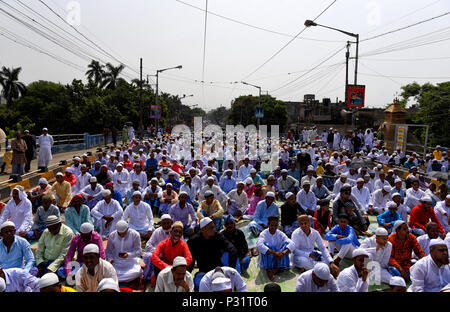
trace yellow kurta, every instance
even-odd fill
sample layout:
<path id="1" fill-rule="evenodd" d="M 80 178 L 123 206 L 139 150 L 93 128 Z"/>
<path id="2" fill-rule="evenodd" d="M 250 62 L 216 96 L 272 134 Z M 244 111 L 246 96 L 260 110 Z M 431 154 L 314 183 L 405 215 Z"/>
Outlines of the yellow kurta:
<path id="1" fill-rule="evenodd" d="M 207 216 L 211 217 L 212 218 L 219 218 L 223 216 L 224 212 L 224 211 L 220 204 L 218 200 L 214 200 L 209 206 L 206 201 L 207 200 L 205 200 L 201 202 L 197 211 L 197 219 L 200 220 L 204 218 L 205 216 L 200 212 L 203 210 L 206 212 Z"/>
<path id="2" fill-rule="evenodd" d="M 67 208 L 72 198 L 71 187 L 70 183 L 66 181 L 62 181 L 64 182 L 62 183 L 55 182 L 52 186 L 50 190 L 50 191 L 58 196 L 58 206 L 65 208 Z"/>
<path id="3" fill-rule="evenodd" d="M 13 166 L 11 165 L 12 159 L 12 150 L 8 150 L 10 151 L 6 151 L 3 156 L 3 162 L 6 163 L 5 168 L 5 172 L 6 172 Z"/>

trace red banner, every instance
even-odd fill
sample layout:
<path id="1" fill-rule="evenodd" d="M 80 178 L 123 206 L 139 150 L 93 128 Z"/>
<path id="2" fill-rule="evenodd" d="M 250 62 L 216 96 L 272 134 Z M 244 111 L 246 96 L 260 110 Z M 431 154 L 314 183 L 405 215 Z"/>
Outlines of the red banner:
<path id="1" fill-rule="evenodd" d="M 348 93 L 347 103 L 347 107 L 364 107 L 365 99 L 365 86 L 363 85 L 348 85 L 348 90 L 347 95 Z"/>

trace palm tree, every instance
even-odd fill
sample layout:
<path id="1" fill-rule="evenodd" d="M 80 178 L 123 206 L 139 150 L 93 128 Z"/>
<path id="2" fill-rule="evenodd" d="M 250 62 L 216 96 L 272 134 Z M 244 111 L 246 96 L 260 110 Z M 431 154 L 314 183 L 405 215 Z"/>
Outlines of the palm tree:
<path id="1" fill-rule="evenodd" d="M 0 85 L 3 87 L 2 94 L 6 99 L 8 105 L 11 105 L 13 100 L 19 98 L 19 96 L 23 96 L 26 92 L 26 88 L 25 84 L 19 81 L 19 74 L 21 71 L 21 67 L 15 68 L 7 68 L 3 65 L 0 75 Z"/>
<path id="2" fill-rule="evenodd" d="M 140 88 L 141 84 L 140 79 L 136 79 L 138 78 L 131 80 L 132 85 L 136 87 L 138 89 Z M 144 90 L 150 88 L 150 84 L 148 84 L 146 80 L 142 80 L 142 87 Z"/>
<path id="3" fill-rule="evenodd" d="M 122 71 L 125 67 L 122 63 L 120 65 L 116 67 L 111 64 L 112 63 L 107 63 L 106 66 L 107 70 L 103 75 L 103 80 L 100 86 L 101 88 L 114 89 L 115 89 L 116 86 L 118 81 L 118 77 Z"/>
<path id="4" fill-rule="evenodd" d="M 105 72 L 103 68 L 104 68 L 104 65 L 101 65 L 98 61 L 92 60 L 90 64 L 88 66 L 89 69 L 88 70 L 86 73 L 86 75 L 89 80 L 93 80 L 97 85 L 101 83 L 102 82 L 102 78 Z"/>

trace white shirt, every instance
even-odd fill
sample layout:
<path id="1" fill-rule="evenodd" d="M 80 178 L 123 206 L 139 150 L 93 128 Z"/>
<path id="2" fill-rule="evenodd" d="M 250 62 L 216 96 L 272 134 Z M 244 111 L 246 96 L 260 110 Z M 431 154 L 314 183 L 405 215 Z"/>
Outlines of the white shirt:
<path id="1" fill-rule="evenodd" d="M 236 269 L 229 267 L 223 266 L 225 267 L 221 267 L 225 276 L 231 280 L 232 291 L 242 292 L 246 292 L 246 284 Z M 215 269 L 210 271 L 204 275 L 200 282 L 199 288 L 199 292 L 213 292 L 211 280 L 212 276 L 214 273 Z"/>
<path id="2" fill-rule="evenodd" d="M 333 191 L 333 192 L 336 196 L 341 193 L 340 192 L 340 191 L 342 187 L 345 183 L 348 183 L 348 177 L 346 181 L 347 182 L 342 182 L 340 178 L 339 179 L 338 178 L 334 184 Z"/>
<path id="3" fill-rule="evenodd" d="M 220 201 L 227 200 L 228 198 L 227 196 L 219 186 L 213 184 L 211 188 L 209 185 L 206 185 L 200 190 L 199 195 L 199 201 L 203 201 L 205 198 L 204 196 L 205 192 L 209 190 L 213 192 L 214 194 L 214 199 L 216 199 Z"/>
<path id="4" fill-rule="evenodd" d="M 373 208 L 377 210 L 378 211 L 385 211 L 387 202 L 390 201 L 391 201 L 392 198 L 390 193 L 388 193 L 385 195 L 383 195 L 382 190 L 383 189 L 379 189 L 375 191 L 374 191 L 372 195 L 373 204 Z"/>
<path id="5" fill-rule="evenodd" d="M 382 183 L 380 179 L 377 179 L 374 184 L 374 189 L 377 190 L 383 188 L 383 186 L 390 186 L 390 183 L 386 180 L 385 179 Z"/>
<path id="6" fill-rule="evenodd" d="M 227 195 L 229 199 L 234 200 L 236 204 L 236 208 L 240 210 L 240 211 L 244 213 L 248 207 L 248 198 L 244 190 L 242 191 L 240 195 L 238 194 L 237 189 L 233 189 L 235 190 L 231 190 Z"/>
<path id="7" fill-rule="evenodd" d="M 381 268 L 387 269 L 391 254 L 392 248 L 392 244 L 389 242 L 385 243 L 387 244 L 382 248 L 376 250 L 377 247 L 376 236 L 372 236 L 372 237 L 364 239 L 361 243 L 361 246 L 358 248 L 362 248 L 366 250 L 370 255 L 370 259 L 379 263 Z"/>
<path id="8" fill-rule="evenodd" d="M 145 247 L 145 251 L 151 253 L 155 250 L 158 244 L 162 241 L 170 237 L 170 227 L 167 231 L 165 231 L 162 227 L 162 226 L 155 230 L 150 238 L 147 242 Z"/>
<path id="9" fill-rule="evenodd" d="M 152 211 L 150 205 L 140 200 L 140 203 L 136 206 L 133 201 L 130 205 L 128 205 L 123 214 L 123 219 L 129 223 L 129 227 L 140 232 L 145 231 L 154 230 L 154 223 Z M 130 219 L 129 222 L 128 217 Z"/>
<path id="10" fill-rule="evenodd" d="M 449 224 L 447 216 L 443 215 L 445 214 L 450 215 L 450 206 L 446 206 L 445 201 L 446 200 L 438 202 L 434 208 L 435 213 L 437 218 L 446 232 L 449 232 L 450 230 L 450 224 Z"/>
<path id="11" fill-rule="evenodd" d="M 430 254 L 430 249 L 429 245 L 430 243 L 430 239 L 428 235 L 429 234 L 423 234 L 425 235 L 420 235 L 417 239 L 418 242 L 425 254 L 428 255 Z M 416 257 L 417 259 L 419 258 L 417 257 Z M 413 253 L 414 255 L 414 252 Z"/>
<path id="12" fill-rule="evenodd" d="M 336 282 L 331 274 L 330 275 L 328 282 L 323 286 L 322 287 L 318 287 L 314 282 L 312 278 L 312 276 L 313 270 L 308 270 L 300 275 L 297 280 L 296 289 L 295 287 L 295 292 L 338 292 L 338 288 Z"/>
<path id="13" fill-rule="evenodd" d="M 111 232 L 115 230 L 115 225 L 121 218 L 123 214 L 123 209 L 117 200 L 111 199 L 109 203 L 104 200 L 99 201 L 91 211 L 91 215 L 96 219 L 98 227 L 100 228 L 99 233 L 103 236 L 108 236 Z M 106 221 L 102 216 L 110 216 L 115 219 L 109 224 L 108 228 L 105 227 Z"/>
<path id="14" fill-rule="evenodd" d="M 5 281 L 6 287 L 5 292 L 39 292 L 39 278 L 37 278 L 25 270 L 20 268 L 11 268 L 7 269 L 2 269 L 5 274 Z"/>
<path id="15" fill-rule="evenodd" d="M 17 206 L 13 198 L 11 198 L 3 210 L 0 219 L 0 225 L 4 223 L 10 217 L 10 221 L 15 224 L 16 234 L 19 234 L 19 232 L 26 232 L 31 230 L 33 224 L 32 207 L 32 203 L 28 199 L 21 195 L 21 200 Z"/>
<path id="16" fill-rule="evenodd" d="M 147 176 L 145 172 L 143 171 L 141 171 L 138 175 L 133 169 L 129 174 L 129 181 L 131 181 L 131 182 L 137 179 L 138 180 L 140 181 L 140 187 L 143 188 L 147 187 Z"/>
<path id="17" fill-rule="evenodd" d="M 196 194 L 198 193 L 198 189 L 196 185 L 192 184 L 192 180 L 191 182 L 191 186 L 189 186 L 185 183 L 182 184 L 180 190 L 180 192 L 183 191 L 187 193 L 192 203 L 196 201 Z"/>
<path id="18" fill-rule="evenodd" d="M 340 292 L 368 292 L 368 286 L 369 288 L 368 280 L 368 276 L 365 282 L 362 281 L 362 277 L 358 277 L 357 271 L 354 265 L 341 271 L 337 279 L 337 285 Z"/>
<path id="19" fill-rule="evenodd" d="M 269 245 L 270 246 L 275 246 L 279 249 L 286 242 L 288 242 L 287 248 L 292 252 L 295 250 L 295 245 L 292 241 L 292 240 L 287 237 L 286 234 L 277 229 L 275 233 L 274 234 L 270 234 L 269 229 L 264 229 L 266 230 L 262 231 L 258 239 L 256 244 L 258 249 L 262 254 L 266 254 L 269 249 L 270 248 L 265 245 L 265 243 Z"/>
<path id="20" fill-rule="evenodd" d="M 48 134 L 46 135 L 43 134 L 39 136 L 38 141 L 39 147 L 46 147 L 48 148 L 53 146 L 54 142 L 53 138 L 52 136 Z"/>
<path id="21" fill-rule="evenodd" d="M 412 188 L 410 188 L 406 190 L 406 194 L 404 195 L 406 196 L 404 204 L 411 209 L 417 205 L 420 204 L 420 200 L 424 195 L 425 197 L 425 192 L 419 189 L 416 191 Z"/>
<path id="22" fill-rule="evenodd" d="M 294 254 L 300 256 L 308 258 L 310 253 L 314 251 L 314 247 L 316 244 L 322 255 L 323 259 L 328 259 L 328 263 L 333 262 L 333 258 L 330 255 L 328 250 L 325 246 L 323 242 L 322 238 L 318 231 L 312 228 L 310 229 L 311 231 L 308 236 L 301 228 L 297 228 L 292 234 L 291 238 L 295 246 Z"/>
<path id="23" fill-rule="evenodd" d="M 113 184 L 115 190 L 117 190 L 121 192 L 122 196 L 125 196 L 127 190 L 129 189 L 130 185 L 130 178 L 129 174 L 126 169 L 122 169 L 121 173 L 120 171 L 115 170 L 112 176 L 112 180 Z M 121 181 L 121 184 L 118 183 L 118 181 Z"/>
<path id="24" fill-rule="evenodd" d="M 155 292 L 185 292 L 184 288 L 180 286 L 175 286 L 173 275 L 172 270 L 171 272 L 172 266 L 168 266 L 162 270 L 158 275 L 156 283 Z M 192 276 L 190 272 L 187 270 L 184 279 L 189 286 L 189 291 L 192 292 L 194 291 L 194 284 Z"/>
<path id="25" fill-rule="evenodd" d="M 315 211 L 317 207 L 317 199 L 312 191 L 308 191 L 307 194 L 303 188 L 301 191 L 297 193 L 296 200 L 304 210 L 309 209 Z"/>
<path id="26" fill-rule="evenodd" d="M 250 171 L 253 167 L 250 163 L 247 168 L 245 165 L 246 164 L 244 164 L 240 166 L 238 172 L 238 177 L 240 181 L 246 180 L 245 179 L 246 177 L 250 175 Z"/>
<path id="27" fill-rule="evenodd" d="M 439 291 L 450 282 L 450 265 L 442 265 L 439 269 L 431 257 L 431 255 L 429 255 L 419 260 L 412 266 L 410 270 L 412 285 L 408 288 L 408 292 L 437 292 Z"/>
<path id="28" fill-rule="evenodd" d="M 88 185 L 89 185 L 89 181 L 91 177 L 92 177 L 90 173 L 87 172 L 83 175 L 81 174 L 77 176 L 76 180 L 75 189 L 73 193 L 75 195 L 79 193 L 84 188 Z"/>
<path id="29" fill-rule="evenodd" d="M 372 200 L 370 194 L 370 192 L 368 188 L 364 186 L 360 189 L 359 190 L 357 186 L 353 186 L 355 187 L 352 187 L 352 195 L 356 197 L 356 198 L 364 209 L 367 211 L 368 207 L 372 204 Z"/>

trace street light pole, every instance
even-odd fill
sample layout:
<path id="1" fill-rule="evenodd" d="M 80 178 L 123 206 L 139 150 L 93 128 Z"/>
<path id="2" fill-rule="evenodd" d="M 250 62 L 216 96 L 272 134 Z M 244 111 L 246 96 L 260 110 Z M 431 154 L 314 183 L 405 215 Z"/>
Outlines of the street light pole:
<path id="1" fill-rule="evenodd" d="M 261 106 L 261 87 L 259 86 L 254 85 L 243 81 L 240 82 L 246 85 L 249 85 L 259 89 L 259 98 L 258 107 L 260 110 Z M 259 132 L 260 121 L 260 118 L 256 118 L 257 120 L 257 126 Z"/>
<path id="2" fill-rule="evenodd" d="M 143 138 L 143 111 L 142 94 L 142 86 L 143 82 L 142 77 L 142 71 L 143 67 L 142 58 L 140 58 L 140 87 L 139 96 L 140 114 L 140 135 L 141 141 Z"/>

